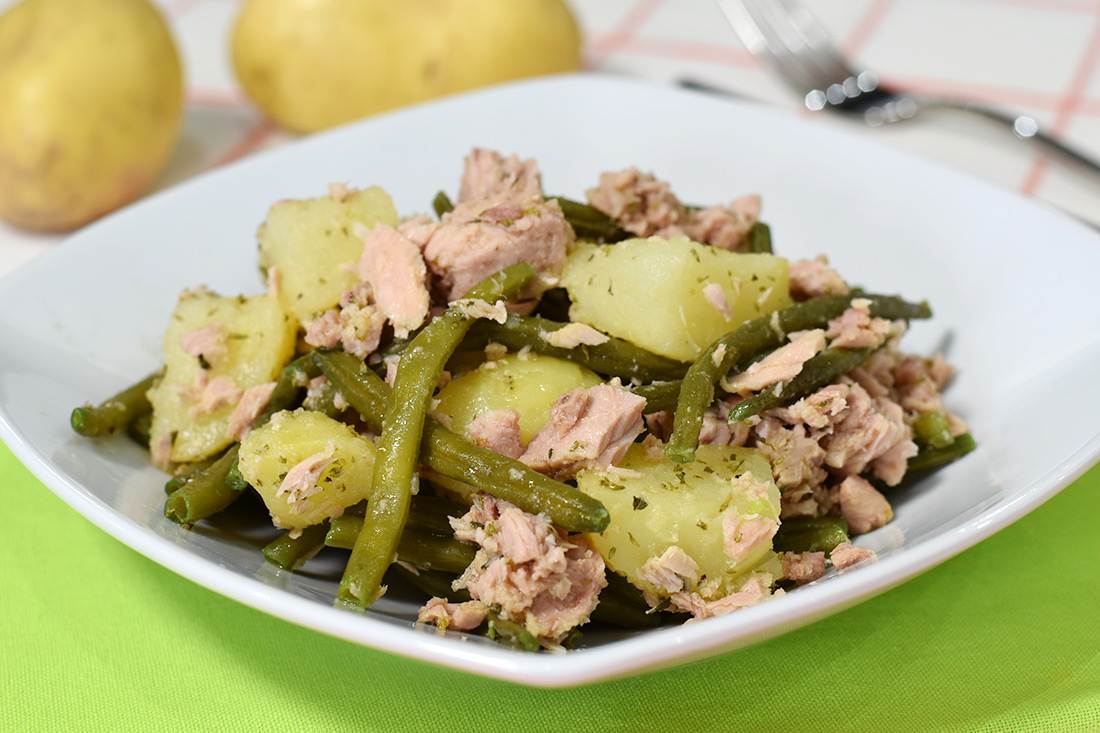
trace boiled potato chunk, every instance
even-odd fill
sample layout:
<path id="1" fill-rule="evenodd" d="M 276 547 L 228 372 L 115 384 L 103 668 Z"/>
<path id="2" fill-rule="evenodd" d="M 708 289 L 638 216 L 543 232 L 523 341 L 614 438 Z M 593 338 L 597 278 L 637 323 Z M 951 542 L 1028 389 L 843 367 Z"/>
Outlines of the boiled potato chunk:
<path id="1" fill-rule="evenodd" d="M 699 575 L 685 589 L 698 592 L 707 600 L 715 600 L 734 591 L 748 573 L 775 558 L 770 537 L 735 560 L 727 551 L 727 528 L 740 526 L 737 521 L 778 522 L 780 495 L 772 479 L 770 464 L 756 449 L 709 445 L 699 446 L 694 463 L 678 465 L 641 443 L 632 446 L 617 471 L 583 470 L 577 477 L 578 488 L 602 502 L 610 513 L 610 524 L 603 533 L 590 535 L 609 568 L 627 577 L 632 583 L 661 597 L 668 594 L 642 578 L 642 567 L 652 558 L 659 558 L 673 546 L 679 547 L 698 565 Z M 737 480 L 747 472 L 751 480 Z"/>
<path id="2" fill-rule="evenodd" d="M 578 387 L 593 387 L 604 380 L 587 368 L 559 358 L 531 353 L 522 355 L 512 354 L 485 363 L 476 369 L 450 382 L 438 395 L 439 402 L 435 411 L 451 417 L 453 430 L 462 435 L 477 415 L 488 410 L 510 409 L 518 411 L 521 436 L 525 444 L 548 420 L 552 408 L 560 396 Z"/>
<path id="3" fill-rule="evenodd" d="M 253 430 L 242 441 L 239 456 L 239 465 L 242 475 L 263 499 L 276 526 L 293 530 L 313 525 L 332 517 L 341 516 L 345 508 L 368 498 L 370 493 L 376 449 L 373 443 L 357 434 L 352 427 L 319 413 L 300 409 L 276 413 L 268 423 Z M 294 488 L 282 486 L 292 468 L 308 460 L 313 472 L 297 469 L 307 477 Z"/>
<path id="4" fill-rule="evenodd" d="M 203 408 L 202 384 L 213 384 L 222 377 L 231 380 L 231 387 L 241 391 L 276 379 L 281 369 L 294 354 L 297 327 L 273 296 L 222 297 L 205 290 L 184 292 L 163 336 L 164 375 L 148 394 L 154 410 L 149 445 L 156 445 L 168 436 L 173 436 L 170 459 L 176 462 L 196 461 L 214 454 L 232 443 L 234 439 L 226 433 L 237 399 L 208 411 Z M 189 355 L 180 340 L 200 329 L 211 329 L 211 346 L 197 356 Z"/>
<path id="5" fill-rule="evenodd" d="M 683 361 L 694 360 L 714 340 L 743 323 L 791 304 L 789 293 L 787 260 L 767 254 L 739 254 L 676 237 L 667 240 L 655 237 L 622 241 L 612 245 L 581 244 L 569 255 L 561 280 L 572 301 L 570 317 L 659 354 Z M 716 288 L 703 291 L 710 285 L 718 286 L 730 312 L 726 315 L 707 298 L 707 292 L 716 293 Z"/>
<path id="6" fill-rule="evenodd" d="M 281 201 L 273 205 L 259 230 L 260 266 L 266 271 L 277 267 L 279 275 L 278 297 L 284 308 L 302 323 L 309 323 L 317 314 L 337 305 L 342 294 L 359 282 L 359 277 L 345 266 L 357 264 L 363 253 L 364 242 L 354 231 L 356 222 L 370 229 L 377 223 L 397 226 L 398 216 L 391 199 L 381 188 L 371 187 L 335 198 L 331 195 L 310 199 Z"/>

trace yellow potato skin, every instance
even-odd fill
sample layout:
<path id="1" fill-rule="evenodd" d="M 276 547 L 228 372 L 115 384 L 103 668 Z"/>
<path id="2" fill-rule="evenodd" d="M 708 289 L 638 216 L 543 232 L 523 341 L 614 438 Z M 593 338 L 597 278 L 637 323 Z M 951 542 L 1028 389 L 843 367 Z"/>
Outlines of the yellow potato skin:
<path id="1" fill-rule="evenodd" d="M 159 12 L 145 0 L 25 0 L 0 17 L 0 216 L 18 226 L 35 231 L 66 231 L 81 226 L 139 197 L 160 171 L 177 141 L 183 106 L 182 73 L 176 47 Z"/>
<path id="2" fill-rule="evenodd" d="M 573 15 L 563 0 L 364 0 L 350 3 L 341 0 L 247 0 L 232 33 L 231 54 L 236 74 L 247 95 L 279 125 L 297 132 L 311 132 L 412 103 L 491 84 L 534 75 L 576 71 L 580 64 L 581 36 Z"/>

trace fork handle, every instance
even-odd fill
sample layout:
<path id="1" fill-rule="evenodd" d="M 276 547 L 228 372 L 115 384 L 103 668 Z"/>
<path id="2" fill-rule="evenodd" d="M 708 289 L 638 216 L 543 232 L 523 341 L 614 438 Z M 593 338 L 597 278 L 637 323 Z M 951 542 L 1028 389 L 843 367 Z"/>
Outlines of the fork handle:
<path id="1" fill-rule="evenodd" d="M 1025 141 L 1031 141 L 1068 161 L 1083 167 L 1095 175 L 1100 176 L 1100 162 L 1076 149 L 1061 142 L 1042 131 L 1032 117 L 1025 115 L 1015 115 L 981 104 L 942 98 L 910 97 L 914 102 L 923 107 L 959 110 L 975 114 L 1005 126 L 1018 138 Z"/>

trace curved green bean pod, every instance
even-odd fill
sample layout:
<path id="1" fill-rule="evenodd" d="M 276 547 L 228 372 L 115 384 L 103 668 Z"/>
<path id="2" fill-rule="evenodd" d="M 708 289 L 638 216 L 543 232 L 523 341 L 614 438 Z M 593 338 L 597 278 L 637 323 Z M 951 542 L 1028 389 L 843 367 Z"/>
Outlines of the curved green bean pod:
<path id="1" fill-rule="evenodd" d="M 829 321 L 841 315 L 855 297 L 865 298 L 871 302 L 871 316 L 895 319 L 929 318 L 932 312 L 926 303 L 912 304 L 897 297 L 861 294 L 857 296 L 841 296 L 814 298 L 777 311 L 746 323 L 719 338 L 706 349 L 687 371 L 678 395 L 673 432 L 665 452 L 668 458 L 683 463 L 693 461 L 705 409 L 713 402 L 715 382 L 748 356 L 783 345 L 787 333 L 825 326 Z M 721 359 L 714 358 L 721 348 Z"/>
<path id="2" fill-rule="evenodd" d="M 258 427 L 268 422 L 273 415 L 296 404 L 301 391 L 308 383 L 310 379 L 320 375 L 320 371 L 311 356 L 307 354 L 296 359 L 283 368 L 268 403 L 254 422 L 254 426 Z"/>
<path id="3" fill-rule="evenodd" d="M 86 437 L 99 437 L 115 433 L 125 428 L 137 418 L 150 412 L 152 408 L 146 394 L 159 376 L 158 372 L 125 389 L 96 406 L 86 404 L 73 410 L 70 417 L 71 426 L 75 432 Z"/>
<path id="4" fill-rule="evenodd" d="M 578 202 L 562 197 L 553 197 L 558 203 L 562 210 L 563 214 L 578 238 L 608 243 L 621 241 L 635 236 L 617 225 L 609 216 L 590 205 Z"/>
<path id="5" fill-rule="evenodd" d="M 290 532 L 285 532 L 269 543 L 263 549 L 263 554 L 267 560 L 281 569 L 291 571 L 299 569 L 306 561 L 314 556 L 324 547 L 326 534 L 328 530 L 328 520 L 305 528 L 296 536 L 292 537 Z"/>
<path id="6" fill-rule="evenodd" d="M 474 561 L 476 552 L 475 547 L 455 539 L 426 533 L 412 527 L 412 531 L 403 532 L 397 547 L 397 558 L 416 567 L 432 570 L 438 570 L 460 574 Z"/>
<path id="7" fill-rule="evenodd" d="M 408 525 L 417 527 L 426 532 L 443 536 L 449 536 L 453 535 L 453 529 L 449 521 L 449 517 L 461 517 L 470 509 L 467 505 L 448 499 L 429 495 L 419 494 L 412 498 L 408 520 Z"/>
<path id="8" fill-rule="evenodd" d="M 603 504 L 572 486 L 552 479 L 531 469 L 518 461 L 477 446 L 445 428 L 434 420 L 430 420 L 425 433 L 430 446 L 426 462 L 429 467 L 441 474 L 507 501 L 532 514 L 545 513 L 552 523 L 570 532 L 602 532 L 610 522 L 609 514 Z"/>
<path id="9" fill-rule="evenodd" d="M 228 488 L 237 491 L 244 491 L 251 487 L 239 469 L 239 463 L 235 462 L 226 475 L 225 481 Z"/>
<path id="10" fill-rule="evenodd" d="M 939 448 L 921 444 L 916 455 L 908 459 L 906 471 L 900 482 L 891 486 L 872 474 L 862 476 L 867 480 L 879 491 L 884 494 L 898 490 L 961 458 L 976 448 L 976 443 L 971 434 L 964 433 L 953 437 L 952 442 Z"/>
<path id="11" fill-rule="evenodd" d="M 322 413 L 331 418 L 338 419 L 343 412 L 343 408 L 336 406 L 336 400 L 339 390 L 331 381 L 326 379 L 317 392 L 308 396 L 303 400 L 302 405 L 305 409 Z"/>
<path id="12" fill-rule="evenodd" d="M 140 415 L 129 423 L 126 427 L 126 433 L 128 437 L 141 447 L 148 449 L 152 422 L 152 412 Z"/>
<path id="13" fill-rule="evenodd" d="M 804 363 L 800 372 L 788 382 L 773 387 L 769 387 L 749 397 L 731 409 L 728 416 L 730 422 L 740 421 L 767 410 L 784 404 L 788 404 L 815 391 L 840 376 L 863 364 L 875 350 L 870 348 L 855 349 L 841 348 L 830 348 L 820 352 Z"/>
<path id="14" fill-rule="evenodd" d="M 186 484 L 197 472 L 205 469 L 212 465 L 216 460 L 215 458 L 208 458 L 182 466 L 177 470 L 180 471 L 165 483 L 165 493 L 170 494 L 177 490 Z"/>
<path id="15" fill-rule="evenodd" d="M 773 540 L 773 546 L 776 551 L 796 553 L 813 552 L 824 552 L 828 554 L 838 545 L 849 541 L 848 524 L 844 517 L 832 516 L 824 517 L 795 517 L 783 520 Z"/>
<path id="16" fill-rule="evenodd" d="M 372 480 L 372 494 L 360 533 L 339 586 L 338 595 L 340 599 L 365 607 L 371 605 L 379 594 L 383 575 L 393 560 L 408 513 L 410 498 L 417 490 L 417 467 L 429 400 L 448 359 L 465 335 L 473 320 L 459 305 L 451 305 L 446 311 L 423 328 L 402 354 L 384 416 Z M 491 303 L 508 299 L 519 293 L 535 276 L 535 269 L 527 263 L 509 266 L 479 283 L 466 295 L 466 299 L 478 299 Z"/>
<path id="17" fill-rule="evenodd" d="M 507 501 L 531 513 L 545 513 L 552 523 L 570 532 L 602 532 L 609 522 L 609 515 L 603 504 L 572 486 L 552 479 L 531 469 L 522 463 L 473 444 L 444 427 L 432 418 L 427 418 L 420 449 L 420 457 L 428 467 L 440 475 L 470 486 L 470 491 L 484 491 Z M 352 407 L 372 430 L 381 431 L 382 414 L 391 390 L 385 382 L 355 357 L 342 352 L 313 352 L 321 370 L 334 382 Z"/>
<path id="18" fill-rule="evenodd" d="M 910 473 L 918 474 L 942 467 L 964 456 L 976 448 L 976 442 L 970 433 L 963 433 L 955 437 L 950 444 L 940 447 L 929 447 L 921 448 L 916 456 L 911 457 L 907 463 L 906 479 Z"/>
<path id="19" fill-rule="evenodd" d="M 568 360 L 585 366 L 600 374 L 644 381 L 680 379 L 686 373 L 689 364 L 658 355 L 619 338 L 609 336 L 606 342 L 596 345 L 579 345 L 572 349 L 552 345 L 544 336 L 571 325 L 534 316 L 526 317 L 510 313 L 504 324 L 483 320 L 473 326 L 465 345 L 479 348 L 490 342 L 500 343 L 514 351 L 527 347 L 538 353 Z"/>
<path id="20" fill-rule="evenodd" d="M 450 537 L 433 534 L 410 524 L 401 533 L 396 551 L 397 559 L 420 568 L 456 573 L 461 573 L 473 562 L 476 551 L 473 546 Z M 344 516 L 330 520 L 323 544 L 332 547 L 354 550 L 357 539 L 363 531 L 364 519 L 352 516 Z"/>
<path id="21" fill-rule="evenodd" d="M 950 445 L 955 441 L 951 429 L 950 422 L 945 414 L 939 411 L 922 413 L 913 422 L 914 439 L 919 445 L 934 448 L 943 448 Z"/>
<path id="22" fill-rule="evenodd" d="M 627 579 L 615 572 L 609 570 L 606 574 L 608 585 L 601 591 L 598 604 L 591 616 L 591 620 L 623 628 L 634 629 L 645 629 L 659 627 L 664 621 L 661 613 L 652 611 L 645 601 L 641 591 L 630 583 Z"/>
<path id="23" fill-rule="evenodd" d="M 661 381 L 644 384 L 628 388 L 633 392 L 645 398 L 646 404 L 643 414 L 650 414 L 676 408 L 678 396 L 682 385 L 682 380 L 673 380 L 671 381 Z"/>
<path id="24" fill-rule="evenodd" d="M 471 600 L 471 596 L 466 589 L 453 590 L 452 585 L 458 574 L 443 571 L 418 568 L 416 572 L 401 565 L 395 565 L 391 570 L 395 571 L 400 575 L 410 584 L 429 596 L 445 598 L 454 603 L 459 603 Z"/>
<path id="25" fill-rule="evenodd" d="M 499 640 L 511 646 L 523 649 L 530 652 L 540 651 L 542 647 L 537 638 L 522 625 L 506 619 L 495 613 L 490 612 L 487 619 L 488 625 L 486 634 L 490 639 Z"/>
<path id="26" fill-rule="evenodd" d="M 236 463 L 240 444 L 235 444 L 208 468 L 198 471 L 182 486 L 168 496 L 165 503 L 164 514 L 169 519 L 188 528 L 196 522 L 226 509 L 244 493 L 228 486 L 226 479 L 228 472 Z"/>
<path id="27" fill-rule="evenodd" d="M 324 542 L 325 546 L 341 549 L 350 550 L 354 548 L 355 542 L 362 527 L 362 517 L 345 515 L 328 520 Z"/>

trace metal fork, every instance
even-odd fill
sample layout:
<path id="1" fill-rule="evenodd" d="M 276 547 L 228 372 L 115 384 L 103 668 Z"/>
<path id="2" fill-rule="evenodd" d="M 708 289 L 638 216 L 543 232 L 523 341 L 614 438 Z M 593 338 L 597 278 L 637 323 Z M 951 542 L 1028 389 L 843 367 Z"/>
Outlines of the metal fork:
<path id="1" fill-rule="evenodd" d="M 1033 118 L 1025 115 L 1014 115 L 980 104 L 958 100 L 923 96 L 882 88 L 874 71 L 852 66 L 832 44 L 825 29 L 798 0 L 716 0 L 735 32 L 749 51 L 776 70 L 789 86 L 804 96 L 805 106 L 812 111 L 831 110 L 859 118 L 872 127 L 910 119 L 923 109 L 936 108 L 959 110 L 979 115 L 1007 127 L 1019 138 L 1032 141 L 1100 176 L 1100 163 L 1044 133 Z"/>

